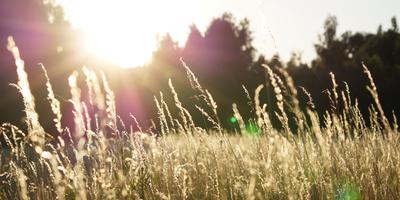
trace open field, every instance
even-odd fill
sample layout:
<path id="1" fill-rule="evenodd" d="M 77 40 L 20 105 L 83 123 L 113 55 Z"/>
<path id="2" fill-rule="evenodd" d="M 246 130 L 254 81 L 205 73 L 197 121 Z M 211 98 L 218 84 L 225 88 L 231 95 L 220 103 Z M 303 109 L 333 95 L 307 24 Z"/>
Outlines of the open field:
<path id="1" fill-rule="evenodd" d="M 19 81 L 15 85 L 21 93 L 24 104 L 28 129 L 26 133 L 9 124 L 3 124 L 0 130 L 5 142 L 0 159 L 0 199 L 397 199 L 400 195 L 400 139 L 396 118 L 391 124 L 380 106 L 378 92 L 371 74 L 364 65 L 365 75 L 371 81 L 367 86 L 375 102 L 370 105 L 370 117 L 364 118 L 361 114 L 356 100 L 350 98 L 350 90 L 339 91 L 332 73 L 332 87 L 328 92 L 332 106 L 322 118 L 316 113 L 311 96 L 307 101 L 307 107 L 301 108 L 297 96 L 298 92 L 290 76 L 283 70 L 278 74 L 269 67 L 265 66 L 270 84 L 274 89 L 278 109 L 273 113 L 266 113 L 266 105 L 260 105 L 259 93 L 263 86 L 258 87 L 254 92 L 254 99 L 248 98 L 255 112 L 251 129 L 233 104 L 234 118 L 238 125 L 237 133 L 229 133 L 221 127 L 218 117 L 218 108 L 210 93 L 202 86 L 187 66 L 188 78 L 194 90 L 198 92 L 200 98 L 209 108 L 197 108 L 214 127 L 208 131 L 193 123 L 190 114 L 179 100 L 179 91 L 175 91 L 172 80 L 169 82 L 175 105 L 167 105 L 162 98 L 154 98 L 159 112 L 159 118 L 154 120 L 156 124 L 150 133 L 138 125 L 139 132 L 132 131 L 118 120 L 113 93 L 104 75 L 98 76 L 90 69 L 83 69 L 89 91 L 90 103 L 81 102 L 81 90 L 78 86 L 76 74 L 70 76 L 71 101 L 74 105 L 75 127 L 71 130 L 61 126 L 60 102 L 55 98 L 49 78 L 47 86 L 49 103 L 53 112 L 55 125 L 59 131 L 52 139 L 40 125 L 24 67 L 17 48 L 10 37 L 9 48 L 15 57 Z M 277 115 L 280 122 L 280 127 L 273 126 L 270 119 L 272 115 Z M 88 111 L 89 105 L 99 108 L 94 119 Z M 168 110 L 174 106 L 180 111 L 175 117 Z M 295 122 L 295 130 L 289 122 L 292 117 Z M 117 128 L 117 123 L 123 127 Z"/>

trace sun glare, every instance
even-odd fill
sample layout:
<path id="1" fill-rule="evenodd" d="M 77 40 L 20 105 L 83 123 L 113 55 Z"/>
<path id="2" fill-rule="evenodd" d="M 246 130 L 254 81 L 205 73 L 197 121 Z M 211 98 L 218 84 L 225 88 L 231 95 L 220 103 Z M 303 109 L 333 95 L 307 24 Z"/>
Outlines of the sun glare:
<path id="1" fill-rule="evenodd" d="M 71 22 L 74 27 L 83 30 L 85 37 L 85 49 L 100 60 L 116 63 L 123 68 L 141 66 L 147 63 L 151 60 L 152 54 L 157 47 L 157 37 L 169 32 L 180 43 L 185 42 L 188 31 L 188 26 L 192 23 L 189 19 L 184 17 L 188 12 L 178 10 L 179 7 L 184 5 L 185 1 L 174 0 L 170 1 L 159 1 L 155 0 L 143 1 L 117 0 L 67 0 L 59 2 L 64 8 L 67 19 Z"/>

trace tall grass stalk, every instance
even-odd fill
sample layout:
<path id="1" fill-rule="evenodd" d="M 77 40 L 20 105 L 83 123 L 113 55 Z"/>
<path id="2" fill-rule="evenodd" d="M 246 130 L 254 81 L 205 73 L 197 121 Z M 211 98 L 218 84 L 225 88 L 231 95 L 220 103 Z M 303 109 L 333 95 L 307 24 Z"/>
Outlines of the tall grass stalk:
<path id="1" fill-rule="evenodd" d="M 25 108 L 26 121 L 28 128 L 28 136 L 30 140 L 34 145 L 39 152 L 41 147 L 45 141 L 45 134 L 42 127 L 39 122 L 39 117 L 35 109 L 35 101 L 33 96 L 31 92 L 27 74 L 25 71 L 24 61 L 21 59 L 19 50 L 14 41 L 12 36 L 8 36 L 8 43 L 7 47 L 9 51 L 13 54 L 15 60 L 15 64 L 17 68 L 18 81 L 17 84 L 12 84 L 19 90 L 22 95 Z"/>

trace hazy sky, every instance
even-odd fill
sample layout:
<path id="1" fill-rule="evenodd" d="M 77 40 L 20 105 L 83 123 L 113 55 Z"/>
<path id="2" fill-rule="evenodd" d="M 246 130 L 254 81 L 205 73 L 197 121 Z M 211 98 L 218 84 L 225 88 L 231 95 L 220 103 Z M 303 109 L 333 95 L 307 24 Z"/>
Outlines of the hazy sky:
<path id="1" fill-rule="evenodd" d="M 268 57 L 275 52 L 279 52 L 283 58 L 289 58 L 292 51 L 302 51 L 305 60 L 309 60 L 315 56 L 313 44 L 318 41 L 318 34 L 323 33 L 323 25 L 324 21 L 328 15 L 335 15 L 338 19 L 339 24 L 338 31 L 340 34 L 346 30 L 357 31 L 371 31 L 375 32 L 381 23 L 384 28 L 390 26 L 390 21 L 391 17 L 396 16 L 400 22 L 400 0 L 335 0 L 333 1 L 323 0 L 241 0 L 207 0 L 210 5 L 214 3 L 213 9 L 208 11 L 210 16 L 224 10 L 230 11 L 239 18 L 249 17 L 255 37 L 254 44 L 260 52 L 267 54 Z"/>
<path id="2" fill-rule="evenodd" d="M 303 58 L 307 61 L 315 56 L 313 44 L 318 41 L 318 34 L 323 33 L 323 22 L 329 14 L 337 16 L 339 24 L 338 30 L 340 35 L 344 30 L 375 32 L 380 24 L 385 28 L 389 27 L 391 17 L 395 16 L 400 20 L 400 0 L 337 0 L 333 1 L 323 0 L 194 0 L 148 0 L 144 1 L 130 0 L 59 0 L 64 4 L 68 15 L 74 25 L 87 30 L 90 40 L 89 49 L 92 49 L 101 56 L 110 54 L 126 66 L 138 64 L 151 55 L 151 50 L 156 48 L 156 35 L 168 32 L 182 45 L 186 42 L 190 24 L 196 24 L 203 32 L 213 17 L 219 16 L 225 11 L 233 13 L 237 20 L 247 17 L 250 21 L 254 39 L 254 45 L 258 51 L 270 58 L 276 51 L 285 59 L 289 58 L 292 51 L 303 52 Z M 132 52 L 136 52 L 137 58 L 132 58 Z M 130 40 L 126 38 L 140 38 L 140 40 Z M 120 39 L 125 44 L 118 44 Z M 111 27 L 105 31 L 103 27 Z M 137 37 L 132 37 L 133 33 Z"/>

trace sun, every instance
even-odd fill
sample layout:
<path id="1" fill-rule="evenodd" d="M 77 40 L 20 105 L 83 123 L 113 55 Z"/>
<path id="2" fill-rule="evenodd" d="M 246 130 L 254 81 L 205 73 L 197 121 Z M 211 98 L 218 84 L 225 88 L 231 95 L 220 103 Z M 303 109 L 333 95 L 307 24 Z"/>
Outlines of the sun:
<path id="1" fill-rule="evenodd" d="M 99 26 L 101 25 L 88 28 L 84 32 L 85 49 L 95 57 L 100 60 L 104 60 L 116 63 L 122 68 L 137 67 L 147 63 L 151 60 L 152 53 L 156 48 L 156 37 L 152 34 L 141 34 L 140 30 L 134 30 L 136 28 L 121 24 L 117 24 L 113 27 L 106 28 Z"/>
<path id="2" fill-rule="evenodd" d="M 59 0 L 60 5 L 63 7 L 67 18 L 75 28 L 79 28 L 84 34 L 84 49 L 98 59 L 115 63 L 124 68 L 142 66 L 150 61 L 153 53 L 157 47 L 157 38 L 168 32 L 180 43 L 185 42 L 188 32 L 188 26 L 192 23 L 189 13 L 184 11 L 178 11 L 179 6 L 183 6 L 185 1 L 174 0 L 168 1 L 147 0 L 145 1 L 123 0 Z"/>

